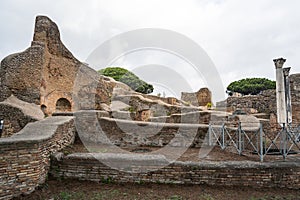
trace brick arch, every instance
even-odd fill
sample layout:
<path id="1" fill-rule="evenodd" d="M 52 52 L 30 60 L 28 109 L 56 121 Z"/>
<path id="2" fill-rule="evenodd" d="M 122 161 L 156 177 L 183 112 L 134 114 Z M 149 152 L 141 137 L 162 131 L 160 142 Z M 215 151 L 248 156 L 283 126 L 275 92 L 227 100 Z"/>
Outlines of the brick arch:
<path id="1" fill-rule="evenodd" d="M 41 100 L 40 104 L 43 105 L 47 106 L 47 113 L 45 114 L 51 115 L 55 112 L 69 112 L 74 110 L 74 104 L 73 100 L 72 95 L 71 93 L 58 90 L 54 90 L 46 95 L 41 97 Z M 58 106 L 62 108 L 61 109 L 57 109 L 57 104 L 58 101 L 61 102 L 59 104 Z M 65 107 L 63 110 L 63 103 L 64 101 L 65 103 Z M 66 105 L 68 104 L 67 102 L 69 102 L 70 105 Z M 59 99 L 61 99 L 60 101 L 59 101 Z M 62 100 L 63 98 L 65 100 Z"/>
<path id="2" fill-rule="evenodd" d="M 59 98 L 56 102 L 56 112 L 68 112 L 72 111 L 72 109 L 71 102 L 66 98 Z"/>

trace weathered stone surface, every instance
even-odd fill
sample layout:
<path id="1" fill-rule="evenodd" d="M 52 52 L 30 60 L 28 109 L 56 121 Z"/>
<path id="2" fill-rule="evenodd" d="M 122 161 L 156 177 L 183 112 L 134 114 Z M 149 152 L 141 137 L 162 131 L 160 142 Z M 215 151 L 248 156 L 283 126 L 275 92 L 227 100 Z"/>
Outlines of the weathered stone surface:
<path id="1" fill-rule="evenodd" d="M 37 16 L 36 18 L 34 34 L 33 38 L 33 42 L 42 42 L 46 47 L 49 53 L 56 56 L 61 57 L 67 58 L 78 62 L 77 60 L 72 54 L 64 45 L 61 41 L 60 38 L 60 33 L 58 28 L 56 24 L 47 17 L 43 16 Z"/>
<path id="2" fill-rule="evenodd" d="M 193 147 L 200 147 L 207 133 L 208 125 L 202 124 L 175 124 L 146 122 L 115 119 L 106 117 L 108 113 L 100 113 L 97 111 L 81 111 L 75 113 L 76 119 L 76 127 L 81 141 L 85 144 L 111 144 L 119 146 L 152 146 L 159 147 L 167 145 L 174 145 L 184 147 L 187 145 Z"/>
<path id="3" fill-rule="evenodd" d="M 212 98 L 211 91 L 207 88 L 201 88 L 200 90 L 194 93 L 190 93 L 182 92 L 181 95 L 181 100 L 182 100 L 195 106 L 205 106 L 209 103 L 212 103 Z"/>
<path id="4" fill-rule="evenodd" d="M 290 75 L 290 84 L 291 96 L 292 112 L 292 116 L 293 124 L 300 125 L 300 73 L 296 74 L 294 74 Z"/>
<path id="5" fill-rule="evenodd" d="M 117 95 L 113 97 L 112 106 L 112 111 L 114 111 L 119 110 L 114 108 L 114 106 L 119 107 L 120 109 L 130 111 L 133 117 L 133 119 L 140 121 L 149 121 L 151 117 L 165 116 L 169 116 L 173 114 L 178 114 L 192 112 L 201 110 L 199 108 L 191 106 L 187 106 L 181 105 L 176 103 L 172 104 L 167 103 L 158 98 L 159 99 L 153 98 L 149 98 L 148 99 L 146 95 L 134 94 L 128 94 L 126 95 Z M 141 117 L 142 114 L 146 114 L 146 115 Z M 124 106 L 123 107 L 122 109 L 120 105 Z M 122 102 L 123 104 L 119 103 Z M 113 103 L 116 102 L 118 103 Z"/>
<path id="6" fill-rule="evenodd" d="M 152 117 L 151 116 L 150 121 L 154 122 L 171 123 L 182 123 L 201 124 L 208 124 L 211 122 L 219 122 L 219 123 L 227 121 L 229 114 L 225 112 L 217 111 L 208 110 L 204 111 L 199 111 L 176 114 L 173 114 L 169 116 Z"/>
<path id="7" fill-rule="evenodd" d="M 0 97 L 0 101 L 3 101 L 13 94 L 13 95 L 22 100 L 27 102 L 39 104 L 40 100 L 40 85 L 42 81 L 42 77 L 41 74 L 43 66 L 44 60 L 44 45 L 33 45 L 27 49 L 23 52 L 15 54 L 8 56 L 1 61 L 0 72 L 0 89 L 1 93 Z"/>
<path id="8" fill-rule="evenodd" d="M 18 99 L 14 96 L 10 96 L 9 98 L 2 102 L 0 102 L 0 119 L 4 119 L 4 127 L 2 135 L 2 137 L 8 137 L 18 132 L 23 128 L 24 128 L 27 123 L 32 122 L 43 119 L 44 115 L 39 106 L 35 104 L 22 101 Z"/>
<path id="9" fill-rule="evenodd" d="M 227 111 L 243 110 L 248 113 L 252 114 L 251 108 L 256 110 L 260 113 L 265 113 L 269 114 L 272 113 L 276 113 L 276 91 L 274 90 L 266 90 L 261 92 L 261 94 L 255 95 L 250 95 L 239 97 L 228 97 L 225 104 L 223 105 L 227 106 Z M 222 103 L 217 103 L 217 108 L 219 104 L 221 104 Z"/>
<path id="10" fill-rule="evenodd" d="M 73 88 L 73 94 L 75 110 L 85 110 L 96 109 L 98 110 L 102 108 L 103 110 L 103 104 L 110 105 L 113 97 L 113 95 L 118 95 L 123 93 L 132 92 L 129 86 L 122 83 L 116 81 L 108 77 L 103 76 L 98 73 L 94 70 L 86 66 L 82 65 L 78 71 L 75 82 Z"/>
<path id="11" fill-rule="evenodd" d="M 44 112 L 49 115 L 55 112 L 61 112 L 72 111 L 82 109 L 107 109 L 107 107 L 103 108 L 103 103 L 110 105 L 111 97 L 116 87 L 130 91 L 129 87 L 110 78 L 101 76 L 94 70 L 90 68 L 76 59 L 60 40 L 60 34 L 57 25 L 46 16 L 37 16 L 36 19 L 33 40 L 31 45 L 28 49 L 21 53 L 15 54 L 8 56 L 1 62 L 0 73 L 0 89 L 3 95 L 0 96 L 0 101 L 4 100 L 12 94 L 24 101 L 41 105 Z M 60 105 L 59 102 L 68 102 L 64 105 Z M 67 103 L 69 106 L 65 110 Z"/>

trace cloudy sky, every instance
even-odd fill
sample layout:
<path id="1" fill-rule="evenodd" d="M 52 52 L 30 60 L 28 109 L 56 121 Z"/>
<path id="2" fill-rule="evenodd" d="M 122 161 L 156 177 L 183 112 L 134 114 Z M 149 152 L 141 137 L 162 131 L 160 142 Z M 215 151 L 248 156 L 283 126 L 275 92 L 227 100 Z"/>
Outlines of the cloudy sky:
<path id="1" fill-rule="evenodd" d="M 117 35 L 125 32 L 143 28 L 157 28 L 170 30 L 182 34 L 202 47 L 213 62 L 219 74 L 225 88 L 231 81 L 247 77 L 266 77 L 274 80 L 273 58 L 283 57 L 287 59 L 285 66 L 292 66 L 291 72 L 296 74 L 300 72 L 300 50 L 300 1 L 296 0 L 242 0 L 189 0 L 185 1 L 169 0 L 118 0 L 103 1 L 99 0 L 61 0 L 57 1 L 51 0 L 1 0 L 0 5 L 0 21 L 1 25 L 0 50 L 0 60 L 10 54 L 24 50 L 29 46 L 32 39 L 35 15 L 47 15 L 59 26 L 62 40 L 69 50 L 81 61 L 85 61 L 88 57 L 99 45 Z M 183 68 L 184 64 L 174 57 L 170 63 L 165 62 L 169 55 L 158 55 L 154 52 L 143 52 L 149 56 L 129 55 L 124 57 L 113 63 L 119 65 L 131 65 L 127 67 L 133 69 L 140 65 L 144 66 L 149 64 L 166 65 L 172 63 L 177 67 L 179 62 Z M 193 91 L 205 85 L 205 80 L 197 82 L 191 82 Z M 189 74 L 189 69 L 183 77 L 193 77 L 193 74 Z"/>

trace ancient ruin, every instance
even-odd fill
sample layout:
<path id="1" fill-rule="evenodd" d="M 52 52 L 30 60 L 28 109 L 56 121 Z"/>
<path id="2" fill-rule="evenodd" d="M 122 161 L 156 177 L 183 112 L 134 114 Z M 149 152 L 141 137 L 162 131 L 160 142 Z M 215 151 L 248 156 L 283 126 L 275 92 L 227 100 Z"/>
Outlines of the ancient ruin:
<path id="1" fill-rule="evenodd" d="M 207 106 L 208 103 L 212 103 L 212 98 L 211 91 L 207 88 L 202 88 L 197 91 L 198 92 L 192 93 L 182 92 L 181 97 L 181 99 L 191 104 L 191 105 L 198 106 Z"/>
<path id="2" fill-rule="evenodd" d="M 36 16 L 33 40 L 30 47 L 21 53 L 9 55 L 1 61 L 0 72 L 0 120 L 4 121 L 0 145 L 0 199 L 11 199 L 22 194 L 29 194 L 45 181 L 48 175 L 58 178 L 68 178 L 97 181 L 110 180 L 117 182 L 131 182 L 189 184 L 196 184 L 262 187 L 284 187 L 296 189 L 300 188 L 299 176 L 300 172 L 299 156 L 289 156 L 289 150 L 299 151 L 299 130 L 290 128 L 287 133 L 282 132 L 277 120 L 276 91 L 265 91 L 258 95 L 239 97 L 230 97 L 225 101 L 217 104 L 215 108 L 207 109 L 208 105 L 212 103 L 211 91 L 205 87 L 194 93 L 182 92 L 182 100 L 171 97 L 166 98 L 134 92 L 126 85 L 99 74 L 87 65 L 77 60 L 61 41 L 57 25 L 45 16 Z M 293 125 L 300 124 L 300 74 L 289 75 Z M 228 160 L 221 157 L 206 157 L 210 151 L 214 152 L 216 148 L 230 156 Z M 266 157 L 269 150 L 278 146 L 278 150 L 285 150 L 276 157 Z M 63 150 L 75 144 L 81 150 L 65 154 Z M 200 151 L 192 160 L 192 154 L 181 157 L 188 149 Z M 287 140 L 277 140 L 277 133 L 281 137 L 285 136 Z M 241 160 L 239 153 L 250 160 Z M 279 159 L 287 161 L 279 164 L 275 161 Z M 246 113 L 237 113 L 236 110 L 244 110 Z M 284 141 L 286 146 L 278 145 Z"/>

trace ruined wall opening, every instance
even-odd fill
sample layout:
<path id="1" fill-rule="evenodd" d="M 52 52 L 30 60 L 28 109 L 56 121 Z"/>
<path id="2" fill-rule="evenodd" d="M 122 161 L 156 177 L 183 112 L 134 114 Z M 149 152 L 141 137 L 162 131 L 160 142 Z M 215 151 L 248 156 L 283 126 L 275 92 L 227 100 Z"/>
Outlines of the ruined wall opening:
<path id="1" fill-rule="evenodd" d="M 69 100 L 65 98 L 61 98 L 57 100 L 56 105 L 56 112 L 70 112 L 71 110 L 71 104 Z"/>
<path id="2" fill-rule="evenodd" d="M 45 113 L 47 108 L 47 105 L 46 107 L 43 103 L 41 106 L 41 109 L 45 115 Z"/>

